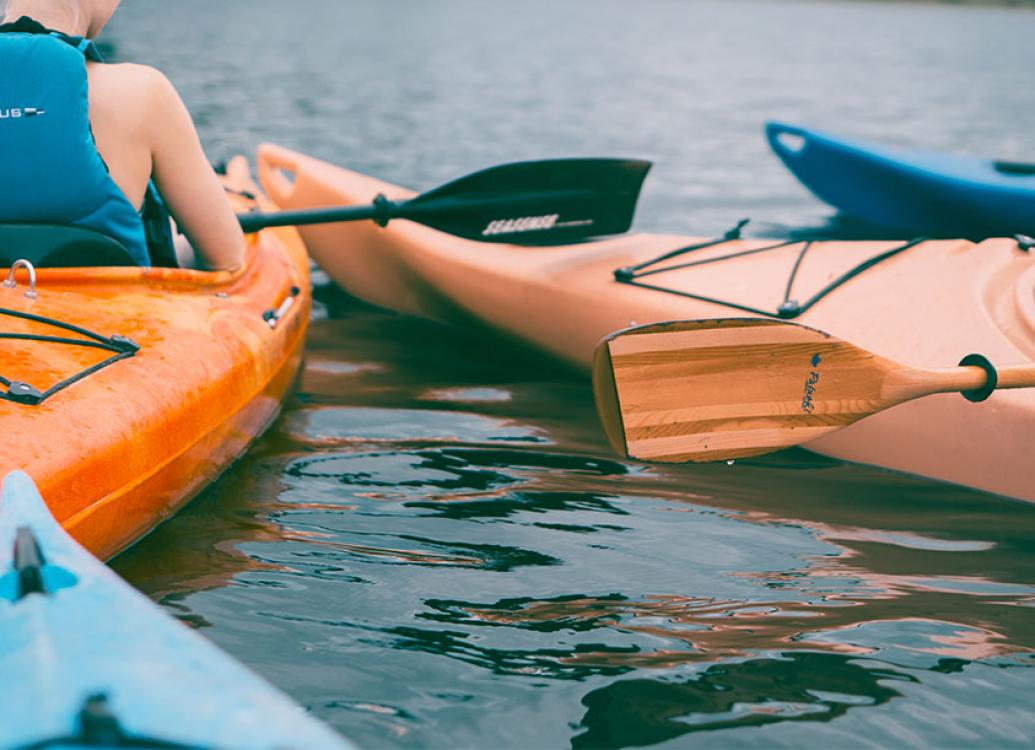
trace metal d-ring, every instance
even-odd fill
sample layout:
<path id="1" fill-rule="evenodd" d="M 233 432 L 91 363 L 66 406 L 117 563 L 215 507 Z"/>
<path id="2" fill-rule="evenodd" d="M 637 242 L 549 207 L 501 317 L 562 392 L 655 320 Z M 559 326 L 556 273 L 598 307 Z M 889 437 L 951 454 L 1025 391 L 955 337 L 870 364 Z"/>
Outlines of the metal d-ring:
<path id="1" fill-rule="evenodd" d="M 32 263 L 25 259 L 18 259 L 12 264 L 7 278 L 2 285 L 7 288 L 16 288 L 17 284 L 15 277 L 16 273 L 19 268 L 25 268 L 29 275 L 29 288 L 23 295 L 29 299 L 37 299 L 38 295 L 36 288 L 36 272 Z"/>

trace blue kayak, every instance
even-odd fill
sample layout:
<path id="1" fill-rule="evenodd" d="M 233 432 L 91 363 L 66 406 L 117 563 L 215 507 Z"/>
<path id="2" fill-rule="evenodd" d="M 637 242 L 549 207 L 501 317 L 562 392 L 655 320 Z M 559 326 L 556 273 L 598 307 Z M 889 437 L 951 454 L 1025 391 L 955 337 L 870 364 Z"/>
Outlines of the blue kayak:
<path id="1" fill-rule="evenodd" d="M 936 236 L 979 238 L 1035 234 L 1035 164 L 1007 162 L 893 147 L 860 140 L 839 138 L 825 133 L 771 121 L 766 126 L 766 134 L 773 151 L 811 192 L 846 215 L 888 227 Z"/>
<path id="2" fill-rule="evenodd" d="M 283 750 L 288 748 L 340 750 L 352 747 L 331 730 L 307 715 L 301 707 L 193 631 L 167 615 L 72 540 L 50 514 L 29 476 L 17 471 L 4 478 L 0 500 L 0 668 L 4 695 L 0 705 L 0 749 L 11 750 L 82 748 L 190 748 L 200 750 Z"/>

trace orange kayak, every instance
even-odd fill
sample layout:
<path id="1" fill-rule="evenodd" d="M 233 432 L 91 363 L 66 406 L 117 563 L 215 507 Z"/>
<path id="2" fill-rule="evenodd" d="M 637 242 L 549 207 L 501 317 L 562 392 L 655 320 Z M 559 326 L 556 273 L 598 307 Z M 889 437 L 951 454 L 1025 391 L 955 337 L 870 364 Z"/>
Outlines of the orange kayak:
<path id="1" fill-rule="evenodd" d="M 245 267 L 235 272 L 204 272 L 183 269 L 116 267 L 36 269 L 35 299 L 28 296 L 30 277 L 23 267 L 14 274 L 15 287 L 0 287 L 0 476 L 21 469 L 34 477 L 54 516 L 78 541 L 103 560 L 123 550 L 177 510 L 228 467 L 275 418 L 300 366 L 310 307 L 307 252 L 294 229 L 280 229 L 249 236 Z M 250 201 L 238 198 L 237 210 L 246 210 Z"/>
<path id="2" fill-rule="evenodd" d="M 1035 360 L 1035 259 L 1016 240 L 889 242 L 885 241 L 788 243 L 753 239 L 713 239 L 641 234 L 561 247 L 523 247 L 464 240 L 400 219 L 383 229 L 370 222 L 305 227 L 301 233 L 315 261 L 348 292 L 373 304 L 450 323 L 476 324 L 512 340 L 519 340 L 588 371 L 596 343 L 616 329 L 659 321 L 782 314 L 894 360 L 920 367 L 953 367 L 966 355 L 977 352 L 1002 365 Z M 824 455 L 916 474 L 1027 500 L 1035 500 L 1035 474 L 1031 469 L 1031 446 L 1035 440 L 1035 389 L 996 392 L 984 403 L 972 403 L 957 394 L 935 395 L 894 407 L 806 445 Z M 412 191 L 274 146 L 263 146 L 258 161 L 260 182 L 276 205 L 289 209 L 370 202 L 379 192 L 391 199 L 408 199 Z"/>

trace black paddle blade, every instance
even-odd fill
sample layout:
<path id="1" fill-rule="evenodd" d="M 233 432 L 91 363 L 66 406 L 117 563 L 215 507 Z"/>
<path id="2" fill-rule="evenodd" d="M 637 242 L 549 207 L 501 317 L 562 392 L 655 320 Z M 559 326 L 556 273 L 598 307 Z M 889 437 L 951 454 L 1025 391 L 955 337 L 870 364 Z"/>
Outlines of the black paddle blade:
<path id="1" fill-rule="evenodd" d="M 496 166 L 467 176 L 425 193 L 397 206 L 394 216 L 412 220 L 454 235 L 480 241 L 526 244 L 561 244 L 595 236 L 624 233 L 630 229 L 641 187 L 652 163 L 640 160 L 579 158 L 522 162 Z"/>

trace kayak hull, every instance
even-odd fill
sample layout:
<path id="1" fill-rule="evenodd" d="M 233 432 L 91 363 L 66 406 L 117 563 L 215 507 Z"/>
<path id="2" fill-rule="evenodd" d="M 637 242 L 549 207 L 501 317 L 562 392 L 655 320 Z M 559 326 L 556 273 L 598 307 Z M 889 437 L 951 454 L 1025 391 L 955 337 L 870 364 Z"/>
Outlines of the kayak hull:
<path id="1" fill-rule="evenodd" d="M 667 292 L 616 282 L 614 272 L 697 242 L 699 238 L 636 234 L 566 247 L 521 247 L 462 240 L 407 221 L 397 221 L 382 229 L 368 222 L 302 228 L 302 235 L 315 261 L 350 294 L 376 305 L 453 324 L 474 324 L 532 346 L 588 372 L 596 345 L 605 335 L 630 326 L 675 320 L 745 316 L 740 309 L 684 295 L 694 294 L 776 309 L 801 249 L 793 246 L 648 277 Z M 1003 364 L 1035 360 L 1035 261 L 1012 240 L 996 239 L 977 244 L 962 240 L 922 242 L 852 279 L 795 319 L 892 359 L 919 367 L 948 367 L 975 351 Z M 955 394 L 932 396 L 892 408 L 807 445 L 824 455 L 926 476 L 1013 497 L 1035 500 L 1035 484 L 1029 471 L 1027 446 L 1035 435 L 1035 390 L 997 392 L 984 404 L 974 404 Z M 397 199 L 413 195 L 405 189 L 268 144 L 259 150 L 259 179 L 275 203 L 288 209 L 369 202 L 378 192 Z M 829 242 L 813 245 L 798 272 L 794 286 L 804 299 L 855 265 L 890 249 L 888 242 Z M 737 240 L 695 253 L 695 261 L 764 246 L 764 240 Z"/>
<path id="2" fill-rule="evenodd" d="M 17 748 L 51 740 L 76 737 L 80 730 L 79 711 L 90 696 L 105 695 L 104 704 L 127 736 L 213 750 L 312 748 L 344 750 L 350 746 L 329 729 L 308 717 L 303 709 L 193 631 L 162 612 L 81 547 L 53 519 L 29 477 L 17 471 L 4 478 L 0 512 L 0 648 L 0 669 L 7 684 L 16 686 L 0 704 L 0 748 Z M 18 529 L 28 529 L 40 547 L 47 591 L 18 598 L 12 553 Z"/>
<path id="3" fill-rule="evenodd" d="M 985 237 L 1035 233 L 1035 165 L 1008 164 L 982 159 L 899 148 L 846 138 L 772 121 L 766 125 L 766 135 L 772 149 L 802 184 L 820 199 L 846 214 L 888 227 L 939 236 Z"/>
<path id="4" fill-rule="evenodd" d="M 17 288 L 0 288 L 0 308 L 80 326 L 105 336 L 127 336 L 141 347 L 132 357 L 116 361 L 34 405 L 0 400 L 0 471 L 24 470 L 36 479 L 56 518 L 92 552 L 105 560 L 123 550 L 175 512 L 228 467 L 275 418 L 299 371 L 310 306 L 307 253 L 294 229 L 266 231 L 250 238 L 244 268 L 232 273 L 155 268 L 38 269 L 36 299 L 26 298 L 28 275 L 19 271 Z M 41 390 L 91 366 L 107 355 L 89 347 L 17 340 L 0 348 L 0 375 L 38 385 Z M 0 313 L 0 330 L 24 334 L 72 336 L 53 327 Z M 248 201 L 240 198 L 238 208 L 244 210 Z"/>

